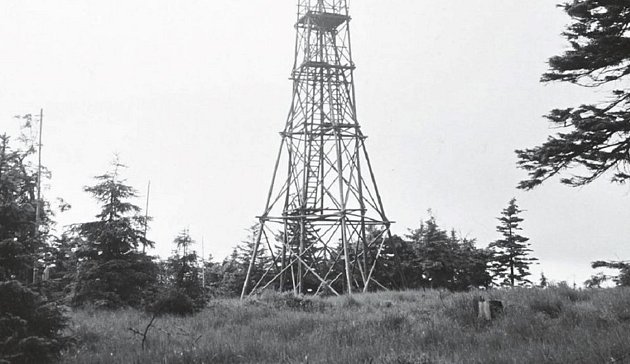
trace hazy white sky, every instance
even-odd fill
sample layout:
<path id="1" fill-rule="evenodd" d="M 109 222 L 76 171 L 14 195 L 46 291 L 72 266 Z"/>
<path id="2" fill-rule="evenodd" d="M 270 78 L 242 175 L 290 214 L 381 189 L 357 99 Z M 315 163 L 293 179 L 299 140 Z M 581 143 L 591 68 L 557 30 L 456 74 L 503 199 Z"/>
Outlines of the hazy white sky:
<path id="1" fill-rule="evenodd" d="M 144 195 L 148 179 L 152 182 L 150 213 L 155 219 L 148 236 L 157 242 L 157 253 L 166 257 L 177 232 L 187 227 L 199 242 L 204 235 L 207 251 L 222 259 L 248 233 L 244 230 L 255 222 L 254 216 L 261 214 L 290 100 L 291 85 L 288 79 L 293 61 L 295 0 L 165 1 L 5 0 L 0 10 L 0 130 L 15 131 L 14 115 L 44 111 L 44 162 L 54 173 L 45 194 L 46 198 L 64 197 L 74 208 L 57 219 L 63 224 L 90 220 L 98 207 L 81 188 L 106 171 L 115 151 L 128 166 L 127 180 Z M 513 196 L 524 210 L 523 234 L 529 237 L 540 265 L 534 268 L 536 281 L 541 270 L 551 279 L 580 283 L 593 273 L 588 262 L 597 259 L 624 259 L 630 257 L 628 187 L 614 186 L 603 180 L 578 190 L 565 187 L 554 180 L 529 193 L 514 188 L 526 174 L 516 168 L 514 150 L 543 142 L 550 130 L 542 116 L 552 109 L 605 98 L 605 92 L 559 84 L 543 85 L 537 81 L 547 68 L 546 60 L 567 47 L 560 34 L 569 18 L 549 0 L 512 1 L 490 0 L 435 2 L 400 0 L 351 0 L 353 54 L 357 65 L 356 78 L 358 112 L 387 214 L 396 223 L 392 231 L 401 234 L 418 225 L 430 207 L 443 228 L 454 227 L 464 236 L 477 238 L 481 247 L 498 238 L 495 219 Z"/>

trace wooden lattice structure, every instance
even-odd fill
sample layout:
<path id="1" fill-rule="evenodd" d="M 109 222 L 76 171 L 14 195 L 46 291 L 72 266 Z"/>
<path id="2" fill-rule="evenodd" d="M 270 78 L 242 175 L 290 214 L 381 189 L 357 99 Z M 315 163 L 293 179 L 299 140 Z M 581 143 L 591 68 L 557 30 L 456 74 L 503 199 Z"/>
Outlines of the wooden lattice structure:
<path id="1" fill-rule="evenodd" d="M 255 245 L 241 297 L 271 287 L 281 290 L 293 289 L 296 294 L 321 292 L 326 289 L 335 294 L 357 290 L 367 291 L 372 283 L 379 285 L 374 279 L 374 273 L 384 242 L 390 235 L 389 228 L 391 223 L 386 217 L 365 145 L 365 138 L 357 119 L 353 75 L 355 68 L 352 58 L 350 36 L 350 19 L 346 0 L 299 0 L 296 27 L 295 61 L 292 73 L 293 95 L 285 128 L 281 133 L 282 139 L 265 208 L 259 219 L 260 224 L 255 239 Z M 261 276 L 254 278 L 252 272 L 257 262 L 257 253 L 261 244 L 272 252 L 272 262 Z"/>

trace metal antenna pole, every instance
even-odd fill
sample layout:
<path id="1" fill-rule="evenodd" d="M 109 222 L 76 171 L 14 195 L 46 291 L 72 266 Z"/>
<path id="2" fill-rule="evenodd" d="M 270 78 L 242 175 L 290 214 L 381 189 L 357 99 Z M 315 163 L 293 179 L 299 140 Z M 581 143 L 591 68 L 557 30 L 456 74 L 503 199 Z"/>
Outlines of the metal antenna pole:
<path id="1" fill-rule="evenodd" d="M 148 226 L 148 219 L 149 203 L 149 199 L 151 182 L 149 179 L 147 187 L 147 192 L 145 210 L 144 234 L 145 243 L 146 242 Z M 146 249 L 146 245 L 143 245 L 143 253 L 145 253 Z"/>
<path id="2" fill-rule="evenodd" d="M 39 126 L 38 145 L 38 158 L 37 181 L 37 194 L 35 212 L 35 237 L 39 239 L 39 232 L 41 216 L 41 173 L 42 165 L 41 161 L 42 157 L 42 142 L 43 120 L 43 108 L 40 108 Z M 37 257 L 34 257 L 33 272 L 32 282 L 35 283 L 37 282 Z"/>
<path id="3" fill-rule="evenodd" d="M 42 142 L 43 120 L 43 107 L 40 111 L 39 127 L 38 144 L 38 160 L 37 183 L 37 194 L 36 213 L 35 220 L 37 228 L 37 232 L 39 232 L 40 217 L 41 213 L 40 209 L 41 209 L 40 205 L 41 195 L 41 176 L 42 162 L 41 164 L 42 156 Z"/>
<path id="4" fill-rule="evenodd" d="M 202 252 L 202 287 L 205 291 L 205 257 L 204 240 L 204 236 L 202 236 L 201 242 L 202 248 L 201 246 Z"/>

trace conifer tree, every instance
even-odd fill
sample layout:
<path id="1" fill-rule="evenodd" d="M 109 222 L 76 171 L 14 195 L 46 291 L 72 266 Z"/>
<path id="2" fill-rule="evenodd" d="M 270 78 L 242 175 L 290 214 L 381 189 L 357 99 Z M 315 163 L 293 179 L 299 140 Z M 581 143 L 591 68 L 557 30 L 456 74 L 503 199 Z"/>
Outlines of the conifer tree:
<path id="1" fill-rule="evenodd" d="M 68 318 L 63 315 L 63 310 L 54 303 L 49 302 L 42 296 L 17 281 L 0 281 L 0 363 L 28 364 L 33 363 L 52 363 L 60 355 L 60 351 L 70 342 L 68 337 L 63 336 L 63 330 L 67 325 Z"/>
<path id="2" fill-rule="evenodd" d="M 487 287 L 491 281 L 487 269 L 490 254 L 486 250 L 476 248 L 474 239 L 459 238 L 453 229 L 450 233 L 438 226 L 435 217 L 431 216 L 427 220 L 421 223 L 420 228 L 411 230 L 407 237 L 413 252 L 412 258 L 407 254 L 399 256 L 403 260 L 400 264 L 406 267 L 407 273 L 405 277 L 409 288 L 445 288 L 451 290 L 464 290 L 474 287 Z M 409 259 L 413 259 L 410 263 Z"/>
<path id="3" fill-rule="evenodd" d="M 241 264 L 237 248 L 234 248 L 229 256 L 224 259 L 219 270 L 221 276 L 221 280 L 217 285 L 215 289 L 215 294 L 226 297 L 236 297 L 240 295 L 244 281 L 247 267 Z"/>
<path id="4" fill-rule="evenodd" d="M 600 284 L 606 280 L 611 279 L 615 282 L 617 286 L 621 286 L 630 287 L 630 262 L 626 261 L 596 261 L 591 264 L 592 268 L 606 268 L 610 269 L 619 270 L 619 274 L 615 276 L 607 276 L 606 275 L 607 279 L 601 280 Z"/>
<path id="5" fill-rule="evenodd" d="M 205 293 L 202 284 L 201 269 L 198 264 L 198 257 L 196 252 L 190 248 L 195 243 L 186 229 L 178 234 L 172 243 L 177 247 L 167 262 L 168 269 L 172 287 L 173 288 L 180 291 L 191 299 L 196 308 L 200 308 L 204 306 L 205 302 Z"/>
<path id="6" fill-rule="evenodd" d="M 0 136 L 0 363 L 35 363 L 54 362 L 69 340 L 62 335 L 67 321 L 62 309 L 42 295 L 26 287 L 34 287 L 34 269 L 45 247 L 51 221 L 46 201 L 36 198 L 37 172 L 28 159 L 33 153 L 32 139 L 20 138 L 25 145 L 13 149 L 8 135 L 4 134 Z M 26 128 L 30 127 L 31 118 L 29 114 L 25 119 L 27 123 Z M 41 213 L 37 222 L 35 212 L 38 207 Z"/>
<path id="7" fill-rule="evenodd" d="M 205 290 L 208 295 L 217 296 L 220 294 L 220 288 L 223 277 L 222 268 L 222 264 L 215 261 L 212 254 L 208 254 L 206 258 L 203 263 L 204 265 Z"/>
<path id="8" fill-rule="evenodd" d="M 411 231 L 408 237 L 413 243 L 416 251 L 416 261 L 421 272 L 422 276 L 423 285 L 429 288 L 448 287 L 452 281 L 454 276 L 455 264 L 455 255 L 453 254 L 456 242 L 449 238 L 447 231 L 441 229 L 438 225 L 434 216 L 429 216 L 431 217 L 421 224 L 420 228 Z"/>
<path id="9" fill-rule="evenodd" d="M 31 283 L 33 279 L 33 273 L 34 263 L 45 243 L 51 221 L 44 201 L 36 199 L 37 174 L 34 168 L 28 161 L 34 150 L 28 146 L 24 149 L 11 147 L 9 135 L 0 135 L 0 280 L 11 279 L 16 279 L 23 283 Z M 41 212 L 39 224 L 36 224 L 36 216 L 35 212 L 38 204 Z"/>
<path id="10" fill-rule="evenodd" d="M 112 165 L 113 170 L 103 175 L 95 177 L 98 183 L 93 186 L 85 187 L 85 191 L 90 193 L 101 205 L 101 211 L 96 216 L 97 220 L 75 225 L 74 230 L 82 241 L 76 255 L 81 262 L 77 279 L 74 303 L 78 305 L 90 302 L 109 307 L 128 305 L 137 306 L 141 304 L 146 290 L 156 282 L 157 274 L 157 266 L 150 257 L 143 253 L 139 248 L 154 245 L 145 236 L 146 219 L 140 212 L 140 208 L 127 200 L 137 196 L 136 190 L 119 177 L 120 169 L 125 167 L 116 158 Z"/>
<path id="11" fill-rule="evenodd" d="M 562 5 L 565 12 L 573 19 L 563 34 L 570 43 L 571 48 L 561 55 L 549 59 L 550 71 L 543 75 L 542 82 L 562 81 L 588 87 L 611 86 L 612 92 L 604 102 L 552 110 L 546 117 L 558 133 L 548 137 L 547 141 L 536 147 L 517 151 L 518 165 L 529 173 L 529 178 L 520 183 L 519 188 L 531 189 L 549 178 L 571 169 L 576 173 L 561 179 L 561 182 L 571 186 L 584 185 L 610 171 L 611 181 L 620 183 L 630 180 L 630 91 L 628 85 L 630 70 L 630 34 L 627 27 L 630 22 L 630 3 L 626 0 L 575 0 Z"/>
<path id="12" fill-rule="evenodd" d="M 96 216 L 97 220 L 90 222 L 79 224 L 77 230 L 81 236 L 85 238 L 85 242 L 81 250 L 83 256 L 105 260 L 116 258 L 134 251 L 141 247 L 153 247 L 153 242 L 146 239 L 144 229 L 147 222 L 137 206 L 127 200 L 137 197 L 137 191 L 132 187 L 125 184 L 125 180 L 120 178 L 120 170 L 126 168 L 116 157 L 112 164 L 113 170 L 94 178 L 99 182 L 93 186 L 88 186 L 83 189 L 92 195 L 101 205 L 101 210 Z"/>
<path id="13" fill-rule="evenodd" d="M 521 229 L 519 225 L 523 220 L 519 215 L 522 212 L 516 204 L 516 200 L 514 197 L 502 212 L 501 217 L 497 218 L 500 223 L 497 227 L 497 231 L 502 234 L 502 238 L 490 244 L 489 247 L 493 253 L 493 260 L 491 264 L 491 270 L 494 278 L 500 285 L 513 287 L 517 285 L 524 285 L 533 283 L 527 277 L 530 275 L 529 266 L 538 259 L 528 256 L 532 251 L 529 247 L 528 238 L 518 234 Z"/>
<path id="14" fill-rule="evenodd" d="M 415 275 L 413 266 L 414 254 L 409 244 L 397 235 L 393 235 L 391 238 L 387 238 L 384 242 L 380 258 L 377 262 L 377 267 L 374 272 L 374 279 L 389 289 L 400 290 L 411 288 L 409 280 L 412 280 Z"/>

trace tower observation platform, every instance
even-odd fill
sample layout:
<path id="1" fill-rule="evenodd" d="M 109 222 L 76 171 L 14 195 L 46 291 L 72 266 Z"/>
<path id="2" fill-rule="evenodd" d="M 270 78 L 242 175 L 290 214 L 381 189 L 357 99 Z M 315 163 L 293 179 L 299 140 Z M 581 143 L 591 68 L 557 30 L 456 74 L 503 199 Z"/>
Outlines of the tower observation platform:
<path id="1" fill-rule="evenodd" d="M 264 210 L 260 216 L 251 259 L 241 297 L 266 289 L 291 290 L 297 294 L 326 292 L 339 295 L 382 285 L 374 279 L 374 272 L 379 268 L 378 259 L 390 234 L 389 228 L 391 223 L 386 217 L 365 144 L 365 137 L 358 122 L 355 99 L 354 78 L 355 65 L 352 59 L 350 35 L 350 18 L 346 0 L 298 0 L 294 62 L 291 76 L 293 92 L 287 119 L 281 134 L 281 141 Z M 264 249 L 271 257 L 271 262 L 261 266 L 258 257 Z"/>

